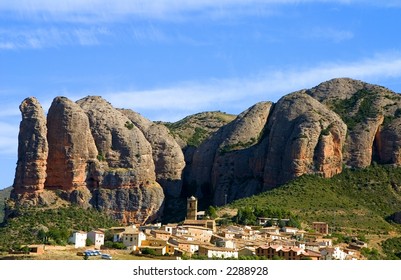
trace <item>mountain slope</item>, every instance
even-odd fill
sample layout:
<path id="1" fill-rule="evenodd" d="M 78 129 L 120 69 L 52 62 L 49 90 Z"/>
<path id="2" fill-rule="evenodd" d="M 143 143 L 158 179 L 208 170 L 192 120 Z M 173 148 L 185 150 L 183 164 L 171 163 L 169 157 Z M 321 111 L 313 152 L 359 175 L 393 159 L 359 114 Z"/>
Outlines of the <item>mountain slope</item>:
<path id="1" fill-rule="evenodd" d="M 170 131 L 175 137 L 177 141 L 182 147 L 189 146 L 193 146 L 197 147 L 206 139 L 215 132 L 221 127 L 229 123 L 234 120 L 236 116 L 218 111 L 214 112 L 204 112 L 188 116 L 183 119 L 173 123 L 166 122 L 162 122 Z"/>
<path id="2" fill-rule="evenodd" d="M 364 169 L 354 170 L 346 169 L 342 173 L 331 178 L 324 178 L 314 175 L 304 175 L 281 187 L 250 197 L 238 200 L 228 205 L 229 208 L 239 208 L 244 206 L 257 207 L 269 206 L 282 208 L 296 214 L 300 220 L 309 225 L 314 221 L 322 221 L 327 222 L 333 231 L 353 230 L 357 232 L 378 233 L 386 234 L 391 231 L 401 228 L 388 220 L 391 215 L 401 210 L 401 168 L 375 165 Z"/>

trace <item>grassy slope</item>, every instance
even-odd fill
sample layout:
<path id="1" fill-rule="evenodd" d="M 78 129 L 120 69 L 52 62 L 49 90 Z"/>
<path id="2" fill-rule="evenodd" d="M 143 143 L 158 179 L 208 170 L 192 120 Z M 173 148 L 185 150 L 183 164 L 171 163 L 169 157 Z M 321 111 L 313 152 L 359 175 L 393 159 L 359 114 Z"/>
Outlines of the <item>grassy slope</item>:
<path id="1" fill-rule="evenodd" d="M 98 228 L 106 228 L 120 225 L 115 221 L 108 217 L 104 214 L 92 209 L 84 209 L 77 207 L 65 207 L 56 209 L 38 208 L 21 209 L 18 216 L 7 221 L 7 224 L 0 227 L 0 248 L 9 248 L 14 244 L 29 244 L 41 242 L 36 238 L 40 229 L 45 229 L 45 231 L 55 229 L 67 232 L 67 233 L 71 234 L 73 230 L 82 230 L 89 231 Z"/>
<path id="2" fill-rule="evenodd" d="M 192 115 L 188 116 L 181 120 L 174 123 L 163 123 L 170 131 L 174 135 L 178 137 L 188 145 L 193 146 L 198 146 L 213 133 L 223 126 L 227 124 L 237 117 L 234 115 L 228 114 L 218 111 L 214 112 L 205 112 Z"/>
<path id="3" fill-rule="evenodd" d="M 300 220 L 309 224 L 314 221 L 324 221 L 329 223 L 331 227 L 338 231 L 344 230 L 371 233 L 386 233 L 390 231 L 398 230 L 398 226 L 387 222 L 386 218 L 395 212 L 401 211 L 401 190 L 397 190 L 397 186 L 401 186 L 401 168 L 395 168 L 379 166 L 374 166 L 356 171 L 346 170 L 341 174 L 329 179 L 325 179 L 315 176 L 303 176 L 279 188 L 254 196 L 236 201 L 229 206 L 235 208 L 246 205 L 253 206 L 269 205 L 282 208 L 296 214 Z"/>

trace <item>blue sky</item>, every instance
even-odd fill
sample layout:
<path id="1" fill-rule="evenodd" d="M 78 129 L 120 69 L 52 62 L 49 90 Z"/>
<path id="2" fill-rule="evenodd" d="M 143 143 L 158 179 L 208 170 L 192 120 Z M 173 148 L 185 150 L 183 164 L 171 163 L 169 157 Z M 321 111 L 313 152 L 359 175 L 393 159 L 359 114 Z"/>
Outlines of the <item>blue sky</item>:
<path id="1" fill-rule="evenodd" d="M 101 95 L 117 107 L 130 108 L 153 120 L 175 121 L 187 115 L 203 111 L 216 110 L 237 114 L 259 101 L 276 101 L 283 95 L 302 88 L 309 88 L 334 77 L 349 77 L 384 86 L 401 93 L 401 39 L 399 28 L 401 24 L 401 1 L 325 0 L 197 0 L 133 0 L 129 1 L 83 0 L 58 1 L 48 0 L 0 0 L 0 92 L 2 107 L 0 115 L 0 188 L 12 185 L 16 165 L 18 126 L 21 118 L 18 106 L 23 99 L 29 96 L 37 97 L 46 111 L 54 97 L 62 95 L 75 100 L 90 95 Z"/>

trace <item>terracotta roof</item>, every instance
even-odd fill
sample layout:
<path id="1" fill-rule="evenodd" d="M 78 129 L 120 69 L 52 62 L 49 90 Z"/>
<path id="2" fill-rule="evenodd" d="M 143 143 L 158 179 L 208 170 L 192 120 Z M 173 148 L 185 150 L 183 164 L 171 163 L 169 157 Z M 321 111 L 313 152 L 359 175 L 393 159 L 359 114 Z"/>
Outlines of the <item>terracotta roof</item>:
<path id="1" fill-rule="evenodd" d="M 302 255 L 313 257 L 321 257 L 321 254 L 318 252 L 311 250 L 306 250 L 304 254 Z"/>

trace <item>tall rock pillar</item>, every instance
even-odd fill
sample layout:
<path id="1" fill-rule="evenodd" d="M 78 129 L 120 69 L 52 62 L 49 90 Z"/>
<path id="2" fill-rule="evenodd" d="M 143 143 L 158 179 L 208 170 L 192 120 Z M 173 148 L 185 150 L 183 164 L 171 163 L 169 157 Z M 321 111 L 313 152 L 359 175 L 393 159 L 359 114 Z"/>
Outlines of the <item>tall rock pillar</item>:
<path id="1" fill-rule="evenodd" d="M 15 177 L 13 187 L 13 196 L 23 195 L 27 193 L 32 194 L 42 191 L 44 189 L 44 185 L 46 178 L 46 169 L 48 153 L 48 144 L 46 136 L 47 135 L 46 118 L 43 110 L 40 104 L 36 98 L 32 97 L 25 99 L 20 106 L 20 110 L 22 114 L 22 120 L 20 124 L 20 129 L 18 139 L 18 159 Z"/>

